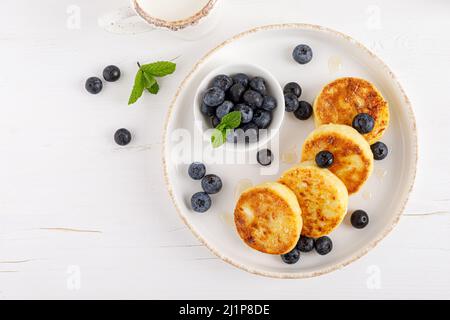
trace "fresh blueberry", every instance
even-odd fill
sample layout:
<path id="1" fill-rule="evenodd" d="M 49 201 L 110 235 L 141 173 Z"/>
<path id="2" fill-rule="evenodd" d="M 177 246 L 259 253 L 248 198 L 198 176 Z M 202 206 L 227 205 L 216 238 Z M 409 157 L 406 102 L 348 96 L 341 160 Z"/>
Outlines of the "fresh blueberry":
<path id="1" fill-rule="evenodd" d="M 374 127 L 374 120 L 372 116 L 366 113 L 360 113 L 355 116 L 352 122 L 352 124 L 353 128 L 357 130 L 358 132 L 362 134 L 366 134 L 372 131 Z"/>
<path id="2" fill-rule="evenodd" d="M 299 103 L 299 107 L 294 112 L 295 117 L 301 120 L 306 120 L 310 118 L 313 112 L 313 110 L 312 105 L 305 101 L 300 101 Z"/>
<path id="3" fill-rule="evenodd" d="M 267 166 L 271 164 L 273 160 L 273 155 L 270 149 L 263 149 L 257 152 L 257 160 L 259 164 L 263 166 Z"/>
<path id="4" fill-rule="evenodd" d="M 258 92 L 262 95 L 265 95 L 266 93 L 266 88 L 265 81 L 263 78 L 259 77 L 256 77 L 252 79 L 249 84 L 251 89 L 252 89 Z"/>
<path id="5" fill-rule="evenodd" d="M 225 98 L 225 92 L 221 89 L 217 87 L 213 87 L 208 89 L 205 93 L 203 97 L 203 101 L 206 105 L 211 106 L 217 106 L 223 103 Z"/>
<path id="6" fill-rule="evenodd" d="M 85 84 L 85 88 L 89 93 L 93 94 L 97 94 L 102 90 L 103 86 L 102 80 L 100 78 L 96 77 L 91 77 L 87 79 Z"/>
<path id="7" fill-rule="evenodd" d="M 267 111 L 271 111 L 274 110 L 277 106 L 277 101 L 274 97 L 266 95 L 267 96 L 264 96 L 263 104 L 262 104 L 261 108 Z"/>
<path id="8" fill-rule="evenodd" d="M 216 111 L 216 107 L 209 106 L 203 102 L 202 101 L 201 107 L 201 111 L 203 114 L 207 116 L 211 116 L 215 115 Z"/>
<path id="9" fill-rule="evenodd" d="M 188 173 L 191 178 L 195 180 L 199 180 L 203 178 L 206 172 L 206 168 L 204 164 L 199 162 L 195 162 L 191 163 L 188 169 Z"/>
<path id="10" fill-rule="evenodd" d="M 246 89 L 245 88 L 242 84 L 238 83 L 235 83 L 230 89 L 228 93 L 228 94 L 230 98 L 234 103 L 238 103 L 241 99 L 242 96 Z"/>
<path id="11" fill-rule="evenodd" d="M 284 94 L 289 94 L 287 93 L 293 94 L 299 98 L 301 96 L 302 90 L 299 84 L 295 82 L 290 82 L 285 85 L 283 90 Z"/>
<path id="12" fill-rule="evenodd" d="M 232 102 L 228 101 L 224 101 L 222 104 L 217 107 L 216 112 L 216 116 L 220 119 L 221 119 L 226 115 L 231 112 L 232 108 L 233 110 L 234 105 Z"/>
<path id="13" fill-rule="evenodd" d="M 294 112 L 299 107 L 299 103 L 298 98 L 295 94 L 289 93 L 284 95 L 285 101 L 285 111 L 288 112 Z"/>
<path id="14" fill-rule="evenodd" d="M 216 175 L 212 174 L 207 174 L 209 175 L 204 176 L 201 182 L 202 187 L 205 192 L 209 194 L 213 194 L 217 193 L 221 190 L 222 186 L 222 182 L 220 178 Z"/>
<path id="15" fill-rule="evenodd" d="M 328 237 L 326 235 L 315 240 L 315 248 L 318 254 L 319 253 L 321 255 L 325 255 L 332 251 L 333 245 L 332 240 Z"/>
<path id="16" fill-rule="evenodd" d="M 243 96 L 243 99 L 250 107 L 255 108 L 259 108 L 262 106 L 264 98 L 263 97 L 260 93 L 250 89 L 246 91 Z"/>
<path id="17" fill-rule="evenodd" d="M 233 80 L 229 76 L 221 74 L 222 75 L 218 75 L 212 80 L 210 88 L 211 87 L 217 87 L 223 90 L 223 91 L 227 91 L 232 85 L 233 84 Z"/>
<path id="18" fill-rule="evenodd" d="M 196 192 L 191 198 L 191 205 L 192 209 L 196 212 L 202 213 L 207 211 L 211 206 L 211 199 L 209 195 L 207 193 L 203 192 Z"/>
<path id="19" fill-rule="evenodd" d="M 271 112 L 261 109 L 256 109 L 253 116 L 253 122 L 257 125 L 259 129 L 267 129 L 270 124 L 272 120 L 272 116 Z"/>
<path id="20" fill-rule="evenodd" d="M 252 143 L 257 141 L 259 137 L 259 129 L 257 125 L 253 122 L 249 122 L 251 123 L 244 124 L 241 128 L 243 130 L 245 137 L 245 141 L 248 143 Z"/>
<path id="21" fill-rule="evenodd" d="M 296 247 L 300 252 L 309 252 L 313 250 L 314 248 L 314 239 L 306 236 L 301 235 Z"/>
<path id="22" fill-rule="evenodd" d="M 324 150 L 316 154 L 315 160 L 318 167 L 323 168 L 327 168 L 331 166 L 332 165 L 334 161 L 334 157 L 332 153 L 328 151 Z"/>
<path id="23" fill-rule="evenodd" d="M 299 261 L 300 257 L 300 253 L 295 247 L 294 249 L 287 253 L 282 255 L 281 256 L 282 261 L 286 263 L 287 264 L 294 264 Z"/>
<path id="24" fill-rule="evenodd" d="M 119 79 L 121 75 L 121 71 L 120 70 L 117 66 L 112 65 L 108 65 L 103 71 L 103 77 L 106 81 L 110 82 L 114 82 L 118 80 Z"/>
<path id="25" fill-rule="evenodd" d="M 302 44 L 300 44 L 294 48 L 292 55 L 295 61 L 296 61 L 300 64 L 305 64 L 311 61 L 313 54 L 311 49 L 308 45 Z"/>
<path id="26" fill-rule="evenodd" d="M 253 118 L 253 109 L 247 105 L 245 104 L 239 104 L 234 107 L 234 111 L 239 111 L 241 114 L 241 123 L 244 124 L 249 123 Z"/>
<path id="27" fill-rule="evenodd" d="M 242 73 L 239 73 L 232 76 L 234 83 L 239 83 L 245 87 L 246 88 L 248 87 L 249 81 L 250 81 L 248 76 L 247 75 Z"/>
<path id="28" fill-rule="evenodd" d="M 371 145 L 371 149 L 375 160 L 383 160 L 388 154 L 388 149 L 387 145 L 380 141 Z"/>
<path id="29" fill-rule="evenodd" d="M 120 128 L 122 129 L 119 129 L 115 132 L 114 137 L 115 142 L 119 145 L 124 146 L 130 143 L 132 137 L 130 131 L 124 128 Z"/>
<path id="30" fill-rule="evenodd" d="M 351 216 L 351 223 L 353 226 L 354 227 L 358 229 L 361 229 L 367 226 L 369 222 L 369 217 L 367 213 L 365 211 L 361 210 L 357 210 L 353 212 Z"/>
<path id="31" fill-rule="evenodd" d="M 216 116 L 212 116 L 211 119 L 211 124 L 213 128 L 215 128 L 219 125 L 221 120 Z"/>

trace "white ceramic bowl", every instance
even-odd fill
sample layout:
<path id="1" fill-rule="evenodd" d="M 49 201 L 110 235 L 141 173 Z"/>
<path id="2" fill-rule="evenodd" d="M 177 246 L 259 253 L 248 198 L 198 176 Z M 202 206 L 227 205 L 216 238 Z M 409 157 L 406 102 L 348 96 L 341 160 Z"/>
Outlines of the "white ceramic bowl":
<path id="1" fill-rule="evenodd" d="M 197 128 L 204 134 L 206 130 L 211 129 L 210 118 L 201 112 L 202 97 L 214 77 L 218 75 L 223 74 L 231 76 L 238 73 L 242 73 L 247 74 L 250 78 L 258 76 L 264 78 L 266 83 L 267 94 L 273 96 L 277 102 L 277 108 L 272 111 L 272 120 L 267 130 L 267 134 L 262 134 L 258 141 L 247 143 L 240 143 L 226 142 L 224 145 L 225 148 L 237 151 L 250 151 L 260 147 L 268 143 L 278 132 L 282 124 L 285 112 L 283 91 L 277 79 L 267 70 L 259 66 L 251 64 L 228 64 L 211 70 L 201 82 L 196 92 L 193 105 L 194 117 Z"/>

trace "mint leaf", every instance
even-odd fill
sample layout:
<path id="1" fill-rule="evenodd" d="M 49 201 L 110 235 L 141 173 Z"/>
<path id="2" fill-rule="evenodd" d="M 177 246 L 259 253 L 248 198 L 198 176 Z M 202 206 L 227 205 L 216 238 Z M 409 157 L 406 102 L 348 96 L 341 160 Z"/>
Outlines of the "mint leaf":
<path id="1" fill-rule="evenodd" d="M 220 124 L 222 124 L 227 127 L 225 128 L 232 129 L 236 128 L 240 125 L 241 121 L 241 112 L 237 111 L 234 111 L 229 113 L 223 117 Z"/>
<path id="2" fill-rule="evenodd" d="M 142 71 L 140 69 L 136 74 L 133 88 L 129 98 L 128 105 L 130 105 L 136 102 L 142 95 L 145 85 L 144 75 Z"/>
<path id="3" fill-rule="evenodd" d="M 152 94 L 157 94 L 159 91 L 159 86 L 157 82 L 155 80 L 155 82 L 151 87 L 147 87 L 147 90 Z"/>
<path id="4" fill-rule="evenodd" d="M 143 72 L 143 76 L 144 80 L 145 88 L 150 88 L 156 83 L 156 79 L 151 75 L 144 71 L 141 72 Z"/>
<path id="5" fill-rule="evenodd" d="M 141 69 L 145 72 L 148 73 L 153 76 L 158 77 L 163 77 L 167 75 L 171 74 L 175 71 L 176 67 L 176 64 L 172 62 L 166 61 L 159 61 L 153 63 L 142 65 Z"/>
<path id="6" fill-rule="evenodd" d="M 226 139 L 226 130 L 220 130 L 216 128 L 213 132 L 211 136 L 211 141 L 213 148 L 216 148 L 220 146 L 225 143 Z"/>
<path id="7" fill-rule="evenodd" d="M 234 111 L 224 116 L 218 126 L 214 130 L 211 136 L 211 142 L 214 149 L 220 146 L 225 143 L 228 132 L 232 131 L 240 125 L 241 121 L 241 113 L 238 111 Z"/>

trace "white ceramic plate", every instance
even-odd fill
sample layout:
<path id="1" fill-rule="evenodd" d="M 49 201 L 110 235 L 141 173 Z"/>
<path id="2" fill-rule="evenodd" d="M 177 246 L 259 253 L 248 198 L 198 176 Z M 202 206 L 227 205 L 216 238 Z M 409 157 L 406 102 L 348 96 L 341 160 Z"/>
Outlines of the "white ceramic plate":
<path id="1" fill-rule="evenodd" d="M 228 40 L 212 50 L 197 63 L 177 91 L 169 112 L 165 128 L 163 146 L 163 162 L 167 186 L 179 215 L 196 236 L 216 255 L 235 266 L 250 272 L 266 276 L 284 278 L 302 278 L 320 275 L 337 269 L 346 265 L 365 254 L 392 230 L 401 215 L 414 181 L 417 159 L 417 142 L 415 120 L 409 101 L 393 74 L 382 61 L 359 43 L 347 36 L 335 31 L 318 26 L 302 24 L 285 24 L 260 27 L 240 34 Z M 256 163 L 236 164 L 213 163 L 222 156 L 219 149 L 213 153 L 209 152 L 209 143 L 206 139 L 197 149 L 200 153 L 182 151 L 186 144 L 180 145 L 180 139 L 194 139 L 196 132 L 191 106 L 197 89 L 204 77 L 214 68 L 229 63 L 249 63 L 263 66 L 276 77 L 282 86 L 289 81 L 297 81 L 303 88 L 301 99 L 311 103 L 324 84 L 338 77 L 347 76 L 362 77 L 374 83 L 389 102 L 391 115 L 390 125 L 382 140 L 388 145 L 390 153 L 386 159 L 375 162 L 374 173 L 359 193 L 350 197 L 349 210 L 364 209 L 369 213 L 370 223 L 365 229 L 357 230 L 349 224 L 349 214 L 342 224 L 330 235 L 334 245 L 333 251 L 324 257 L 313 252 L 303 255 L 298 263 L 293 265 L 285 265 L 279 257 L 260 253 L 247 247 L 237 235 L 233 222 L 233 211 L 236 198 L 236 187 L 242 179 L 249 179 L 254 184 L 277 179 L 282 171 L 288 168 L 298 161 L 301 146 L 307 134 L 314 129 L 313 119 L 299 121 L 291 114 L 286 114 L 280 132 L 275 141 L 279 138 L 279 143 L 269 145 L 279 161 L 263 171 Z M 201 216 L 190 209 L 190 198 L 193 193 L 201 190 L 200 182 L 191 180 L 186 172 L 190 161 L 199 161 L 202 150 L 211 159 L 203 159 L 207 166 L 207 173 L 214 173 L 222 177 L 224 187 L 220 193 L 212 196 L 213 205 L 209 211 Z M 291 57 L 292 49 L 301 42 L 310 45 L 314 54 L 312 61 L 304 65 L 297 64 Z M 253 161 L 256 155 L 251 152 L 247 156 Z"/>

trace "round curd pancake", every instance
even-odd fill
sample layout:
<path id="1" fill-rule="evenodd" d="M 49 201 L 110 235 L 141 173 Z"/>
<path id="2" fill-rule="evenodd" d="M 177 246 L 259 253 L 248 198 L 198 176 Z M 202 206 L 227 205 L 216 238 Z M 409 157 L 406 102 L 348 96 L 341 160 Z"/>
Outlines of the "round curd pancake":
<path id="1" fill-rule="evenodd" d="M 338 124 L 352 125 L 353 118 L 360 113 L 369 113 L 374 119 L 374 127 L 372 131 L 363 135 L 368 142 L 372 144 L 380 140 L 389 123 L 389 111 L 388 104 L 379 91 L 372 83 L 363 79 L 349 77 L 337 79 L 326 85 L 315 99 L 313 107 L 316 126 L 333 123 Z"/>
<path id="2" fill-rule="evenodd" d="M 245 243 L 252 248 L 265 253 L 272 254 L 283 254 L 289 252 L 294 248 L 298 241 L 302 227 L 301 210 L 295 195 L 288 187 L 276 182 L 268 182 L 248 189 L 242 193 L 236 205 L 234 213 L 235 225 L 240 236 Z"/>
<path id="3" fill-rule="evenodd" d="M 317 238 L 329 234 L 341 223 L 347 212 L 348 200 L 348 193 L 346 187 L 343 182 L 327 169 L 322 169 L 318 167 L 312 162 L 304 162 L 284 172 L 279 180 L 279 182 L 285 185 L 294 192 L 298 200 L 302 213 L 303 225 L 301 234 L 310 237 Z"/>
<path id="4" fill-rule="evenodd" d="M 369 178 L 373 170 L 373 155 L 367 141 L 354 129 L 346 125 L 332 124 L 327 125 L 323 125 L 317 128 L 309 134 L 304 143 L 302 149 L 301 161 L 315 161 L 316 154 L 321 151 L 326 150 L 332 153 L 334 157 L 333 163 L 328 169 L 341 179 L 347 188 L 349 194 L 356 193 Z"/>

